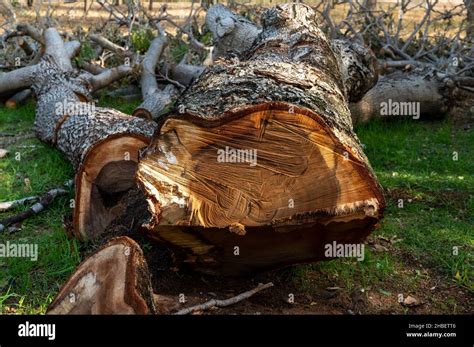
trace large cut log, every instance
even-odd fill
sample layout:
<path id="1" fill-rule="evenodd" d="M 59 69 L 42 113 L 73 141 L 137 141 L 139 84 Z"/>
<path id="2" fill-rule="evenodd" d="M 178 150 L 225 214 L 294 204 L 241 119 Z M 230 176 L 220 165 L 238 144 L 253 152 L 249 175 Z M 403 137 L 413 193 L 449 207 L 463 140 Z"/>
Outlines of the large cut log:
<path id="1" fill-rule="evenodd" d="M 92 102 L 91 93 L 120 78 L 131 70 L 127 66 L 104 71 L 97 75 L 82 73 L 74 68 L 71 63 L 71 55 L 78 51 L 76 45 L 65 45 L 55 28 L 48 28 L 44 33 L 45 53 L 38 64 L 0 75 L 0 93 L 15 89 L 32 87 L 37 99 L 35 126 L 36 134 L 41 140 L 58 148 L 72 164 L 76 172 L 75 187 L 74 229 L 77 237 L 81 239 L 89 238 L 103 231 L 108 224 L 126 208 L 121 202 L 121 198 L 127 190 L 135 185 L 134 179 L 139 150 L 147 145 L 157 125 L 153 122 L 130 116 L 113 109 L 98 107 Z"/>
<path id="2" fill-rule="evenodd" d="M 112 240 L 99 250 L 83 261 L 62 287 L 54 300 L 48 307 L 47 314 L 152 314 L 156 313 L 149 271 L 141 249 L 133 240 L 127 237 L 119 237 Z"/>
<path id="3" fill-rule="evenodd" d="M 340 59 L 321 30 L 315 26 L 313 9 L 303 4 L 280 5 L 262 14 L 262 31 L 249 50 L 238 58 L 222 59 L 214 66 L 202 74 L 177 102 L 177 110 L 161 123 L 152 142 L 139 162 L 137 178 L 147 197 L 152 218 L 147 226 L 152 237 L 167 242 L 175 248 L 177 258 L 203 271 L 235 275 L 296 263 L 325 259 L 323 246 L 334 241 L 342 243 L 361 243 L 380 221 L 385 204 L 381 189 L 352 127 Z"/>

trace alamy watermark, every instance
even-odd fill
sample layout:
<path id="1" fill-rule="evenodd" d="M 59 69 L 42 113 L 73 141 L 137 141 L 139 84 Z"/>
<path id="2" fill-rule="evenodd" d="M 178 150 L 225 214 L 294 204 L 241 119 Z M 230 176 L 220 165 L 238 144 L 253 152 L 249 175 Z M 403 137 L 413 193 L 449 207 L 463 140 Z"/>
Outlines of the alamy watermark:
<path id="1" fill-rule="evenodd" d="M 218 153 L 217 161 L 221 163 L 225 162 L 230 163 L 249 163 L 249 165 L 253 167 L 257 165 L 257 149 L 240 149 L 232 148 L 226 145 L 225 149 L 220 149 L 216 152 Z"/>
<path id="2" fill-rule="evenodd" d="M 49 340 L 55 340 L 56 333 L 56 325 L 53 323 L 37 324 L 39 323 L 31 323 L 27 321 L 23 324 L 19 324 L 18 329 L 18 337 L 45 337 Z"/>
<path id="3" fill-rule="evenodd" d="M 387 102 L 381 102 L 380 107 L 380 115 L 385 116 L 410 116 L 414 119 L 420 119 L 420 102 L 404 102 L 394 101 L 389 98 Z"/>
<path id="4" fill-rule="evenodd" d="M 57 102 L 55 105 L 55 109 L 56 115 L 66 115 L 70 116 L 83 115 L 87 115 L 91 116 L 95 114 L 96 108 L 94 103 L 88 102 L 75 102 L 69 101 L 65 99 L 61 102 Z"/>
<path id="5" fill-rule="evenodd" d="M 18 257 L 23 258 L 30 258 L 31 261 L 37 261 L 38 257 L 38 244 L 19 243 L 15 243 L 8 241 L 5 243 L 0 243 L 0 258 Z"/>
<path id="6" fill-rule="evenodd" d="M 325 257 L 332 258 L 338 258 L 342 257 L 347 258 L 351 257 L 355 258 L 359 261 L 363 261 L 365 255 L 364 253 L 365 249 L 364 244 L 342 244 L 335 241 L 331 243 L 325 244 Z"/>

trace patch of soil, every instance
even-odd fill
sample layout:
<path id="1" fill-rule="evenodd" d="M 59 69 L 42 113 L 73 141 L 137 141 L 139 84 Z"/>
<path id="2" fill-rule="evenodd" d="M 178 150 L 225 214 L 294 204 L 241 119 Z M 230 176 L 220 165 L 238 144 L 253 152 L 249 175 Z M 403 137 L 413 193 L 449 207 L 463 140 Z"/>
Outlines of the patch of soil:
<path id="1" fill-rule="evenodd" d="M 301 275 L 295 275 L 291 268 L 272 271 L 252 277 L 234 278 L 216 277 L 197 273 L 183 268 L 179 269 L 175 267 L 172 254 L 164 245 L 156 244 L 151 247 L 145 247 L 144 251 L 153 277 L 152 282 L 155 293 L 176 299 L 181 308 L 200 304 L 212 299 L 226 299 L 256 287 L 260 283 L 274 282 L 274 286 L 256 294 L 249 299 L 228 307 L 211 309 L 200 314 L 358 314 L 444 314 L 448 313 L 467 314 L 473 311 L 472 297 L 447 279 L 430 269 L 425 269 L 416 261 L 404 254 L 402 259 L 406 259 L 402 273 L 397 274 L 373 288 L 361 289 L 361 283 L 355 283 L 352 290 L 337 287 L 337 283 L 326 275 L 316 270 L 308 270 L 305 274 L 305 285 L 300 285 Z M 396 280 L 413 275 L 418 269 L 424 276 L 416 281 L 416 286 L 409 286 Z M 399 293 L 405 298 L 409 295 L 416 298 L 420 304 L 413 307 L 406 307 L 399 303 Z M 375 243 L 392 252 L 389 242 L 382 240 Z M 184 294 L 185 303 L 179 303 L 179 294 Z M 289 302 L 292 296 L 295 302 Z"/>

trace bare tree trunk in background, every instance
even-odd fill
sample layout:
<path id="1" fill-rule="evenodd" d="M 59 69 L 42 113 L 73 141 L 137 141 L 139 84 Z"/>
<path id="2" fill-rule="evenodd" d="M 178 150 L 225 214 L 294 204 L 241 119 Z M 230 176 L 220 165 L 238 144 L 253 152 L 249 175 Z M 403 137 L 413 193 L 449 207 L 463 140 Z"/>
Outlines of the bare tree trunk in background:
<path id="1" fill-rule="evenodd" d="M 467 9 L 467 23 L 468 21 L 467 33 L 468 39 L 469 37 L 472 42 L 474 39 L 474 0 L 463 0 L 465 1 L 465 5 Z"/>
<path id="2" fill-rule="evenodd" d="M 148 7 L 149 11 L 152 11 L 153 9 L 153 0 L 149 0 L 149 6 Z"/>
<path id="3" fill-rule="evenodd" d="M 33 0 L 27 0 L 27 6 L 31 8 L 33 5 Z"/>

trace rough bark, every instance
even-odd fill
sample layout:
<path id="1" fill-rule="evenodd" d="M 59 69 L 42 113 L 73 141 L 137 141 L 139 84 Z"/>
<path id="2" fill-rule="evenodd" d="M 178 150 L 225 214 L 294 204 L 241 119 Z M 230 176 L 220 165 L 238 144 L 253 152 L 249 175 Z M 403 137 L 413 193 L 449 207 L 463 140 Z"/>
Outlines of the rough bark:
<path id="1" fill-rule="evenodd" d="M 177 112 L 162 122 L 156 136 L 139 164 L 137 178 L 147 196 L 153 218 L 147 226 L 152 237 L 165 241 L 175 247 L 177 256 L 201 270 L 213 273 L 238 274 L 301 262 L 324 259 L 323 245 L 332 241 L 358 243 L 376 226 L 385 204 L 380 187 L 352 127 L 352 122 L 345 94 L 344 78 L 340 68 L 341 61 L 323 32 L 315 26 L 313 10 L 304 4 L 280 5 L 264 12 L 261 22 L 264 28 L 250 49 L 238 58 L 224 59 L 201 75 L 197 82 L 186 91 L 177 103 Z M 259 156 L 254 164 L 219 160 L 218 153 L 227 148 L 254 149 Z M 241 248 L 238 258 L 233 253 L 235 245 Z M 356 78 L 364 73 L 356 75 L 349 85 L 358 86 Z"/>
<path id="2" fill-rule="evenodd" d="M 360 43 L 346 39 L 336 39 L 331 41 L 332 47 L 336 53 L 336 57 L 340 58 L 340 65 L 346 96 L 349 102 L 355 102 L 361 99 L 367 91 L 371 89 L 376 84 L 378 79 L 377 66 L 377 60 L 372 51 Z"/>
<path id="3" fill-rule="evenodd" d="M 344 89 L 347 97 L 350 102 L 356 102 L 371 88 L 376 84 L 378 76 L 377 69 L 377 61 L 375 56 L 371 50 L 360 43 L 343 38 L 331 40 L 331 47 L 336 55 L 343 78 Z M 215 45 L 214 54 L 214 58 L 222 57 L 231 52 L 241 54 L 253 49 L 251 47 L 261 32 L 260 28 L 243 17 L 235 14 L 222 5 L 217 5 L 210 8 L 206 17 L 206 24 L 213 36 L 213 40 Z"/>
<path id="4" fill-rule="evenodd" d="M 148 267 L 140 247 L 131 239 L 127 237 L 121 237 L 112 240 L 106 245 L 82 262 L 60 291 L 48 308 L 47 314 L 152 314 L 156 313 Z"/>

